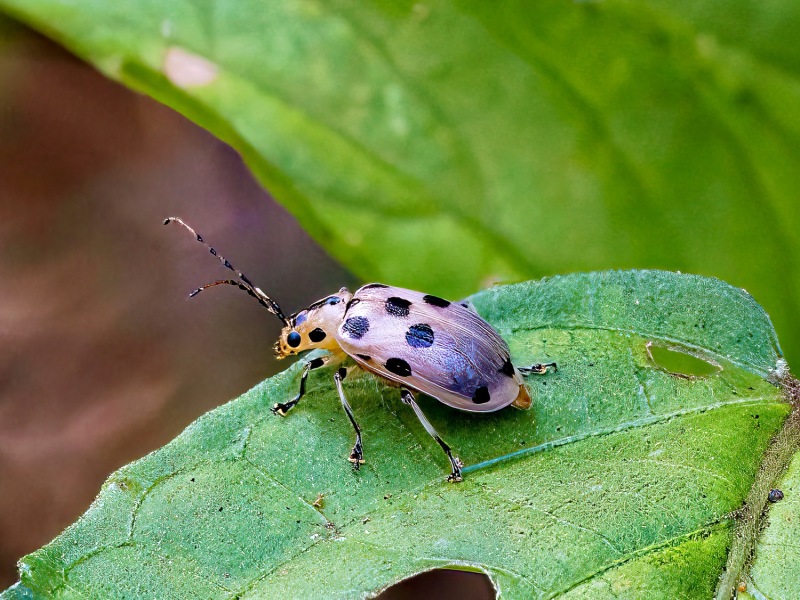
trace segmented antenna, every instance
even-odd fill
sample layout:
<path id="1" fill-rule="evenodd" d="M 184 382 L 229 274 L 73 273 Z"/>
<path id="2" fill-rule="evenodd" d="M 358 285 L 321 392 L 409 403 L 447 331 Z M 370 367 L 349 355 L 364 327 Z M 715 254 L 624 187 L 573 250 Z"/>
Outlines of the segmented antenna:
<path id="1" fill-rule="evenodd" d="M 205 289 L 224 284 L 236 286 L 245 291 L 259 302 L 264 307 L 270 312 L 274 314 L 287 325 L 291 325 L 289 321 L 285 316 L 277 303 L 269 297 L 249 280 L 246 275 L 237 269 L 225 258 L 212 247 L 191 227 L 178 217 L 170 217 L 164 220 L 163 224 L 167 225 L 171 222 L 176 222 L 187 230 L 201 243 L 207 247 L 212 255 L 219 259 L 223 266 L 232 271 L 238 276 L 241 281 L 237 281 L 232 279 L 226 280 L 220 280 L 200 287 L 196 289 L 189 294 L 190 298 L 195 296 Z"/>

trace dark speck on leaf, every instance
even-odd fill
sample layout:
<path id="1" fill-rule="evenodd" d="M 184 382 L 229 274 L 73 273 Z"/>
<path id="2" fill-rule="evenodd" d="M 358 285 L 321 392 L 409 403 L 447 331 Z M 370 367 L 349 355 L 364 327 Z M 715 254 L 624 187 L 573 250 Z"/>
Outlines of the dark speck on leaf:
<path id="1" fill-rule="evenodd" d="M 784 495 L 782 491 L 778 489 L 772 489 L 769 491 L 768 498 L 769 502 L 775 503 L 783 499 Z"/>

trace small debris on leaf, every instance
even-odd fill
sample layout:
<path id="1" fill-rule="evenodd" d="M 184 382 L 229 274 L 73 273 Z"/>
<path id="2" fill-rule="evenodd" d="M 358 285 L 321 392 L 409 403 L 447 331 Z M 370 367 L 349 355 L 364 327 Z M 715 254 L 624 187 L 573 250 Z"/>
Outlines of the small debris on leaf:
<path id="1" fill-rule="evenodd" d="M 783 499 L 784 495 L 782 491 L 778 489 L 772 489 L 769 491 L 768 498 L 769 502 L 775 503 Z"/>

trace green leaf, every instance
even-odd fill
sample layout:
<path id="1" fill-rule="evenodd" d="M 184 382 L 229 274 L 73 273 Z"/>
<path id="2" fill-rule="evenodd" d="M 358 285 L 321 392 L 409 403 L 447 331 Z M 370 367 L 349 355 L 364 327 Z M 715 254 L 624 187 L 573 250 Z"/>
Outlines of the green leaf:
<path id="1" fill-rule="evenodd" d="M 743 578 L 750 592 L 754 592 L 756 598 L 768 598 L 772 600 L 789 600 L 796 597 L 800 588 L 800 524 L 797 517 L 800 512 L 800 455 L 796 455 L 783 475 L 775 484 L 775 489 L 782 491 L 783 499 L 770 506 L 768 525 L 760 535 L 753 563 L 747 578 Z M 793 415 L 794 423 L 789 423 L 796 429 L 800 428 L 797 416 Z"/>
<path id="2" fill-rule="evenodd" d="M 765 450 L 791 410 L 776 382 L 786 371 L 769 318 L 746 292 L 713 279 L 659 272 L 633 271 L 572 275 L 492 289 L 472 297 L 475 307 L 508 339 L 515 364 L 556 360 L 559 371 L 528 379 L 534 403 L 530 411 L 508 409 L 487 415 L 461 413 L 423 397 L 421 407 L 467 465 L 463 483 L 447 484 L 445 457 L 393 389 L 367 373 L 347 377 L 344 388 L 364 433 L 366 465 L 356 473 L 346 461 L 354 434 L 340 406 L 330 372 L 312 372 L 307 397 L 282 420 L 268 410 L 297 391 L 300 363 L 198 420 L 169 445 L 113 474 L 88 512 L 51 544 L 20 561 L 21 580 L 26 589 L 47 597 L 270 598 L 361 597 L 421 571 L 442 567 L 481 570 L 490 576 L 503 598 L 559 597 L 572 598 L 712 597 L 724 565 L 743 564 L 745 549 L 736 539 L 741 528 L 734 516 L 756 481 Z M 703 376 L 671 371 L 652 359 L 654 346 L 689 355 L 714 367 Z M 762 508 L 748 498 L 748 508 L 757 516 Z M 25 597 L 10 589 L 3 600 Z"/>
<path id="3" fill-rule="evenodd" d="M 43 596 L 35 593 L 21 584 L 22 583 L 17 583 L 3 592 L 0 592 L 0 600 L 39 600 L 43 598 Z"/>
<path id="4" fill-rule="evenodd" d="M 292 2 L 173 0 L 0 0 L 0 8 L 55 38 L 111 76 L 178 109 L 239 149 L 262 182 L 327 250 L 365 280 L 377 280 L 456 298 L 495 281 L 527 279 L 555 273 L 631 266 L 668 268 L 715 275 L 756 293 L 785 334 L 789 356 L 800 357 L 800 280 L 796 173 L 800 172 L 800 53 L 795 39 L 800 26 L 800 4 L 792 0 L 763 3 L 752 0 L 555 2 L 460 0 L 408 1 L 362 0 L 297 0 Z M 205 85 L 185 83 L 187 52 L 210 78 Z"/>

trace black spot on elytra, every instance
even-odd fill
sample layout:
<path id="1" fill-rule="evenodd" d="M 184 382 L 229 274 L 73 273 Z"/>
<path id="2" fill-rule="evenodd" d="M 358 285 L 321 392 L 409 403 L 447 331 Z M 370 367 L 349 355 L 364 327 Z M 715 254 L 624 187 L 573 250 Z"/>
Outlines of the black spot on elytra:
<path id="1" fill-rule="evenodd" d="M 385 307 L 388 314 L 398 317 L 405 317 L 409 315 L 409 309 L 411 302 L 402 298 L 396 297 L 390 297 L 385 302 Z"/>
<path id="2" fill-rule="evenodd" d="M 374 284 L 369 284 L 361 287 L 362 290 L 371 289 L 384 288 L 388 288 L 389 286 L 384 284 L 376 283 L 372 283 Z"/>
<path id="3" fill-rule="evenodd" d="M 299 333 L 295 331 L 293 331 L 287 335 L 287 343 L 290 347 L 295 348 L 299 346 L 301 342 L 301 337 Z"/>
<path id="4" fill-rule="evenodd" d="M 416 348 L 427 348 L 433 345 L 434 339 L 434 333 L 431 327 L 427 324 L 422 323 L 411 326 L 405 334 L 406 340 L 409 346 Z"/>
<path id="5" fill-rule="evenodd" d="M 371 357 L 369 355 L 359 354 L 354 355 L 356 356 L 362 360 L 366 361 L 370 361 L 371 359 Z"/>
<path id="6" fill-rule="evenodd" d="M 478 387 L 475 391 L 472 398 L 473 403 L 478 404 L 482 404 L 486 403 L 490 401 L 490 396 L 487 385 L 483 385 Z"/>
<path id="7" fill-rule="evenodd" d="M 405 360 L 398 358 L 391 358 L 386 362 L 385 366 L 388 371 L 402 377 L 407 377 L 411 375 L 411 369 L 409 364 Z"/>
<path id="8" fill-rule="evenodd" d="M 362 301 L 358 298 L 353 297 L 355 298 L 351 298 L 346 305 L 345 312 L 349 311 L 350 308 L 361 302 Z"/>
<path id="9" fill-rule="evenodd" d="M 428 304 L 442 308 L 447 308 L 450 304 L 450 302 L 439 297 L 432 295 L 426 295 L 423 297 L 423 301 Z"/>
<path id="10" fill-rule="evenodd" d="M 509 358 L 507 358 L 503 366 L 499 370 L 499 372 L 504 374 L 510 377 L 513 377 L 515 373 L 514 367 Z"/>
<path id="11" fill-rule="evenodd" d="M 309 333 L 309 338 L 312 342 L 317 343 L 323 341 L 326 337 L 325 331 L 320 328 L 316 328 Z"/>
<path id="12" fill-rule="evenodd" d="M 369 330 L 369 322 L 367 318 L 360 316 L 350 317 L 346 319 L 342 327 L 343 332 L 347 334 L 350 338 L 358 339 L 362 338 Z"/>

